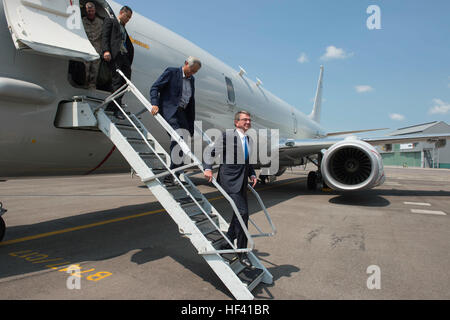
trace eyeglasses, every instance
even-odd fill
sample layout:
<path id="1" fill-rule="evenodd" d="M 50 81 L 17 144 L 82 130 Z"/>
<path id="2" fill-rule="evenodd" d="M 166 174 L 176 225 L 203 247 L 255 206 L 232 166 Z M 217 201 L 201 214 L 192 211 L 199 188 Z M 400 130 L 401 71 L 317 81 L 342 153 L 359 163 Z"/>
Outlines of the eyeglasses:
<path id="1" fill-rule="evenodd" d="M 251 122 L 251 119 L 249 118 L 245 118 L 238 120 L 241 121 L 247 122 L 247 121 Z"/>

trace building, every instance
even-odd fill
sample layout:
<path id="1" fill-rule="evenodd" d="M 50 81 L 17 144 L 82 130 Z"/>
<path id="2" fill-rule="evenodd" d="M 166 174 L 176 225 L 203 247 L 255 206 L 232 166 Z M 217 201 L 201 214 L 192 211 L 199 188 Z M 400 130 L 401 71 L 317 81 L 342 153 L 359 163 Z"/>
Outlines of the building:
<path id="1" fill-rule="evenodd" d="M 450 144 L 447 142 L 444 143 L 440 141 L 437 148 L 435 143 L 420 142 L 416 143 L 396 144 L 390 144 L 378 147 L 378 149 L 382 156 L 384 165 L 389 166 L 419 167 L 426 168 L 450 168 Z M 398 136 L 414 134 L 450 133 L 450 125 L 442 121 L 436 121 L 434 122 L 426 123 L 399 129 L 389 134 L 389 136 Z"/>

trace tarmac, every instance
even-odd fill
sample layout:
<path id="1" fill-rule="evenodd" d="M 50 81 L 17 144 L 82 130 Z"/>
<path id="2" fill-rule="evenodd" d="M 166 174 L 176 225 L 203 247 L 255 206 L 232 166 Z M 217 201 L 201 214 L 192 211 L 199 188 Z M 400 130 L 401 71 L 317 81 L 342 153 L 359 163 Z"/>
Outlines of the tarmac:
<path id="1" fill-rule="evenodd" d="M 198 254 L 188 239 L 179 234 L 178 228 L 151 193 L 136 177 L 132 179 L 129 173 L 78 177 L 56 177 L 0 181 L 0 200 L 8 211 L 3 217 L 7 225 L 6 236 L 0 247 L 0 300 L 61 300 L 84 299 L 176 300 L 234 300 L 226 287 Z M 450 169 L 385 168 L 386 183 L 372 190 L 349 194 L 332 191 L 308 191 L 306 187 L 307 169 L 290 169 L 274 183 L 256 186 L 277 229 L 275 237 L 255 239 L 255 253 L 274 277 L 273 285 L 260 284 L 253 292 L 256 300 L 364 299 L 450 299 L 450 183 Z M 193 179 L 221 213 L 230 221 L 230 207 L 214 188 L 199 177 Z M 265 231 L 271 230 L 256 200 L 249 194 L 250 217 Z M 80 268 L 74 278 L 67 265 L 75 265 Z"/>

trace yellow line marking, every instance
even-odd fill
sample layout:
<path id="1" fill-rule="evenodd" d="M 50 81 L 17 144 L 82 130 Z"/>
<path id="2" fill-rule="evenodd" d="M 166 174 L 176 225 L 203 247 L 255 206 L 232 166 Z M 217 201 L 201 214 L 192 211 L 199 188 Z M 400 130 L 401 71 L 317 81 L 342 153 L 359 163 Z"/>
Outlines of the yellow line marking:
<path id="1" fill-rule="evenodd" d="M 70 228 L 55 231 L 46 233 L 39 234 L 22 238 L 11 240 L 5 241 L 0 243 L 0 247 L 2 246 L 33 240 L 52 236 L 81 230 L 91 228 L 108 224 L 127 220 L 141 217 L 162 212 L 164 212 L 164 209 L 161 209 L 148 212 L 133 215 L 119 218 L 102 221 L 86 225 Z"/>
<path id="2" fill-rule="evenodd" d="M 39 239 L 71 232 L 87 229 L 112 223 L 119 222 L 142 217 L 163 212 L 165 212 L 165 209 L 160 209 L 151 211 L 124 217 L 107 220 L 94 223 L 55 231 L 39 234 L 21 238 L 0 242 L 0 247 L 13 244 Z M 258 189 L 257 191 L 263 191 L 291 184 L 299 181 L 300 180 L 296 180 L 285 183 L 279 184 L 274 186 L 270 186 Z M 219 197 L 210 198 L 206 199 L 211 202 L 219 200 L 224 198 L 224 196 L 217 196 Z"/>

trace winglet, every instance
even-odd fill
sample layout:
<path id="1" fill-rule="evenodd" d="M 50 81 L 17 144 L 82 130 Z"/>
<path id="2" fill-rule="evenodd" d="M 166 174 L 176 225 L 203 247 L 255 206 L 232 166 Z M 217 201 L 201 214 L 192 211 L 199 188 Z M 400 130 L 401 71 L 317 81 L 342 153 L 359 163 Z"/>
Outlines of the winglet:
<path id="1" fill-rule="evenodd" d="M 320 123 L 321 108 L 322 103 L 322 99 L 323 83 L 322 85 L 323 79 L 323 75 L 324 69 L 323 65 L 321 66 L 320 67 L 320 74 L 315 97 L 314 104 L 312 112 L 309 116 L 312 120 L 318 123 Z"/>

